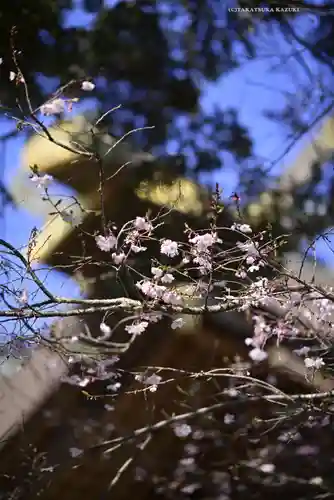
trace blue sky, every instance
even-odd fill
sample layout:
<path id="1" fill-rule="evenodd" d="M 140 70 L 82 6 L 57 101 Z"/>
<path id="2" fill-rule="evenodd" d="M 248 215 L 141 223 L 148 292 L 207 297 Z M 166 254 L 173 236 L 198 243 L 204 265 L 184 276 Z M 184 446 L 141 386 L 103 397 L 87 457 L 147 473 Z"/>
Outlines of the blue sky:
<path id="1" fill-rule="evenodd" d="M 297 96 L 298 90 L 298 85 L 306 79 L 303 69 L 294 63 L 293 71 L 288 70 L 275 73 L 273 66 L 273 59 L 263 58 L 259 61 L 246 64 L 241 68 L 223 77 L 216 84 L 208 84 L 204 88 L 201 105 L 207 109 L 217 106 L 224 110 L 233 107 L 238 108 L 240 121 L 249 129 L 255 144 L 255 154 L 268 162 L 280 156 L 286 143 L 286 135 L 283 128 L 263 116 L 264 110 L 281 109 L 284 103 L 284 97 L 281 90 Z M 7 208 L 1 231 L 2 235 L 17 248 L 24 246 L 28 239 L 33 226 L 40 227 L 42 221 L 21 210 L 15 210 Z M 2 150 L 2 168 L 4 168 L 6 182 L 10 181 L 20 163 L 20 157 L 23 139 L 19 138 L 7 142 L 6 150 Z M 224 169 L 224 173 L 217 173 L 211 180 L 220 182 L 227 197 L 237 188 L 237 173 L 232 163 L 230 168 Z M 63 295 L 77 295 L 77 289 L 69 279 L 49 274 L 47 280 L 49 285 L 55 293 Z M 93 16 L 84 14 L 79 10 L 80 2 L 77 2 L 79 9 L 66 19 L 67 25 L 74 25 L 87 24 L 92 21 Z M 278 174 L 295 158 L 303 144 L 298 144 L 283 161 L 276 166 L 273 173 Z M 318 249 L 318 256 L 326 259 L 330 264 L 332 255 L 324 245 L 319 244 Z M 303 31 L 316 22 L 312 16 L 303 16 L 304 20 L 300 24 L 299 29 Z M 0 125 L 0 133 L 13 128 L 13 123 L 2 121 Z M 278 52 L 283 53 L 290 49 L 282 38 Z M 311 57 L 307 62 L 313 71 L 315 63 Z M 85 108 L 90 106 L 86 103 Z"/>

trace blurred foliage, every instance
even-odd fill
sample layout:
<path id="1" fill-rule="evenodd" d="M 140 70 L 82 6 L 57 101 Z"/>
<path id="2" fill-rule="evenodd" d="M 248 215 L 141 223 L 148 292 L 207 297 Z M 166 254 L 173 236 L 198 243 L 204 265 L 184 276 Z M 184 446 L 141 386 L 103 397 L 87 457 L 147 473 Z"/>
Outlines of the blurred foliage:
<path id="1" fill-rule="evenodd" d="M 159 154 L 166 151 L 166 141 L 176 139 L 180 153 L 187 149 L 188 165 L 197 173 L 221 168 L 222 160 L 218 153 L 230 152 L 238 163 L 252 155 L 252 143 L 235 110 L 209 112 L 202 107 L 200 100 L 204 82 L 213 81 L 256 56 L 257 48 L 252 33 L 257 20 L 272 21 L 283 15 L 275 14 L 246 16 L 228 10 L 224 2 L 217 0 L 183 0 L 161 1 L 151 0 L 108 2 L 101 0 L 85 0 L 80 4 L 91 21 L 86 23 L 78 22 L 78 28 L 67 22 L 68 15 L 82 17 L 74 1 L 68 0 L 14 0 L 3 4 L 0 19 L 0 54 L 2 58 L 0 100 L 4 110 L 17 108 L 17 98 L 25 111 L 23 87 L 15 86 L 8 78 L 9 71 L 16 71 L 12 55 L 11 30 L 16 27 L 15 43 L 19 65 L 28 84 L 32 106 L 37 107 L 60 85 L 70 80 L 91 77 L 98 84 L 94 95 L 97 99 L 99 111 L 104 112 L 117 105 L 122 104 L 122 110 L 109 116 L 110 131 L 118 136 L 133 128 L 154 125 L 154 131 L 144 131 L 132 136 L 141 146 Z M 266 6 L 272 3 L 242 1 L 229 3 L 233 6 Z"/>
<path id="2" fill-rule="evenodd" d="M 69 0 L 38 0 L 33 3 L 29 0 L 15 0 L 4 4 L 0 18 L 0 53 L 2 57 L 0 98 L 4 111 L 17 109 L 17 99 L 27 114 L 23 87 L 8 80 L 9 71 L 17 71 L 12 57 L 11 32 L 14 25 L 17 33 L 14 40 L 19 65 L 28 85 L 32 105 L 35 109 L 60 85 L 70 80 L 91 77 L 98 84 L 93 96 L 97 99 L 99 112 L 104 112 L 121 103 L 123 109 L 109 115 L 110 132 L 118 136 L 133 128 L 154 125 L 154 131 L 135 133 L 132 140 L 158 154 L 166 153 L 166 140 L 176 139 L 180 155 L 187 149 L 186 167 L 193 167 L 195 173 L 217 169 L 222 165 L 217 153 L 227 151 L 233 154 L 237 161 L 252 155 L 252 142 L 233 109 L 224 114 L 220 109 L 209 113 L 201 107 L 200 99 L 204 81 L 214 81 L 240 64 L 234 47 L 237 40 L 243 44 L 246 51 L 250 51 L 249 41 L 238 39 L 239 27 L 226 29 L 227 9 L 221 2 L 195 1 L 165 1 L 143 0 L 139 2 L 119 1 L 109 8 L 103 1 L 85 0 L 81 5 L 93 20 L 85 26 L 74 27 L 65 22 L 69 13 L 73 15 L 74 3 Z"/>

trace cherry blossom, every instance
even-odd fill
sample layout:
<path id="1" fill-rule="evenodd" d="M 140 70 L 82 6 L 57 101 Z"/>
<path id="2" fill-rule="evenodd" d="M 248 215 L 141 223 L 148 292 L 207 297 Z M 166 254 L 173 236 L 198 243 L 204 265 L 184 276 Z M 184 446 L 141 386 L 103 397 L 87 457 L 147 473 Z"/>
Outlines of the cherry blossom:
<path id="1" fill-rule="evenodd" d="M 236 230 L 246 234 L 248 234 L 252 233 L 252 231 L 251 227 L 247 224 L 242 224 L 234 223 L 231 227 L 232 230 Z"/>
<path id="2" fill-rule="evenodd" d="M 37 174 L 35 174 L 30 177 L 31 182 L 33 182 L 39 190 L 40 189 L 47 189 L 50 184 L 53 180 L 53 178 L 51 175 L 47 174 L 45 174 L 41 176 Z"/>
<path id="3" fill-rule="evenodd" d="M 160 252 L 172 258 L 177 256 L 179 254 L 178 243 L 169 239 L 166 239 L 161 243 Z"/>
<path id="4" fill-rule="evenodd" d="M 138 335 L 142 334 L 145 331 L 149 324 L 147 321 L 140 321 L 142 322 L 138 322 L 134 323 L 131 325 L 126 326 L 125 329 L 129 334 Z"/>
<path id="5" fill-rule="evenodd" d="M 82 90 L 87 91 L 93 91 L 95 87 L 95 84 L 89 81 L 83 81 L 81 85 Z"/>
<path id="6" fill-rule="evenodd" d="M 181 328 L 184 326 L 185 322 L 183 318 L 179 317 L 180 318 L 177 318 L 172 322 L 171 327 L 173 330 Z"/>
<path id="7" fill-rule="evenodd" d="M 165 284 L 169 284 L 173 282 L 175 278 L 174 277 L 171 273 L 167 273 L 161 277 L 161 282 Z"/>
<path id="8" fill-rule="evenodd" d="M 84 216 L 83 212 L 81 213 L 74 214 L 73 211 L 68 210 L 64 210 L 60 212 L 60 214 L 61 218 L 66 222 L 70 224 L 75 227 L 76 227 L 82 224 Z"/>
<path id="9" fill-rule="evenodd" d="M 192 433 L 192 429 L 189 424 L 183 423 L 177 423 L 173 425 L 174 432 L 177 437 L 183 438 L 188 436 Z"/>
<path id="10" fill-rule="evenodd" d="M 259 470 L 265 473 L 269 474 L 274 472 L 275 470 L 275 465 L 271 463 L 266 463 L 259 466 Z"/>
<path id="11" fill-rule="evenodd" d="M 101 251 L 108 252 L 114 248 L 116 247 L 117 241 L 116 237 L 112 234 L 109 234 L 109 236 L 105 236 L 99 235 L 95 237 L 95 240 L 98 247 Z"/>
<path id="12" fill-rule="evenodd" d="M 152 267 L 151 269 L 151 273 L 153 274 L 156 279 L 160 279 L 163 275 L 164 273 L 162 269 L 156 267 Z"/>
<path id="13" fill-rule="evenodd" d="M 139 245 L 132 244 L 131 247 L 131 251 L 135 253 L 138 253 L 143 252 L 147 250 L 147 247 L 143 246 L 139 246 Z"/>
<path id="14" fill-rule="evenodd" d="M 136 217 L 134 224 L 135 228 L 138 230 L 149 232 L 153 229 L 153 227 L 151 223 L 144 218 L 142 217 Z"/>
<path id="15" fill-rule="evenodd" d="M 118 254 L 114 253 L 112 254 L 112 258 L 115 264 L 118 265 L 122 263 L 125 260 L 126 256 L 123 252 L 122 252 Z"/>
<path id="16" fill-rule="evenodd" d="M 256 347 L 249 352 L 249 356 L 253 361 L 257 362 L 261 362 L 265 360 L 268 356 L 268 354 L 263 350 L 257 347 Z"/>
<path id="17" fill-rule="evenodd" d="M 183 303 L 182 298 L 177 292 L 168 290 L 169 291 L 165 291 L 162 297 L 162 299 L 165 303 L 170 304 L 176 306 L 182 306 Z"/>
<path id="18" fill-rule="evenodd" d="M 46 116 L 54 115 L 58 115 L 64 112 L 65 110 L 65 102 L 63 99 L 57 98 L 59 99 L 54 99 L 49 101 L 41 106 L 40 109 L 41 113 Z"/>
<path id="19" fill-rule="evenodd" d="M 312 368 L 317 370 L 324 366 L 325 364 L 322 358 L 320 357 L 313 358 L 307 357 L 304 360 L 305 367 L 313 369 Z"/>
<path id="20" fill-rule="evenodd" d="M 222 240 L 218 238 L 216 233 L 208 233 L 201 235 L 197 235 L 188 241 L 194 245 L 195 245 L 197 251 L 201 253 L 206 252 L 213 244 L 222 242 Z"/>
<path id="21" fill-rule="evenodd" d="M 159 285 L 158 285 L 154 283 L 149 280 L 145 280 L 145 281 L 136 283 L 136 287 L 139 288 L 142 293 L 148 297 L 154 299 L 162 298 L 163 295 L 166 291 L 166 287 Z"/>

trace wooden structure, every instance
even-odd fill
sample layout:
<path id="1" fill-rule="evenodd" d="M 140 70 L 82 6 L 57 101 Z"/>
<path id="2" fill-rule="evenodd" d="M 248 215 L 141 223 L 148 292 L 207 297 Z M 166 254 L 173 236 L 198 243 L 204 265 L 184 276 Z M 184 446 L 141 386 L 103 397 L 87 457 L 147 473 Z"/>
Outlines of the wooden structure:
<path id="1" fill-rule="evenodd" d="M 280 451 L 277 442 L 281 428 L 252 442 L 252 428 L 256 426 L 256 419 L 267 417 L 272 409 L 261 403 L 247 404 L 247 410 L 238 408 L 238 403 L 199 414 L 189 421 L 194 425 L 189 436 L 179 437 L 171 424 L 150 432 L 144 432 L 135 440 L 125 440 L 123 445 L 106 454 L 102 453 L 110 446 L 96 447 L 103 441 L 131 435 L 135 431 L 171 417 L 207 407 L 221 400 L 216 395 L 234 387 L 233 378 L 223 377 L 216 379 L 188 375 L 233 366 L 238 374 L 251 369 L 251 374 L 266 380 L 271 369 L 267 365 L 249 366 L 244 338 L 250 334 L 251 325 L 239 316 L 226 313 L 202 318 L 200 323 L 180 331 L 171 331 L 165 323 L 154 326 L 134 343 L 114 367 L 121 378 L 96 383 L 85 388 L 91 395 L 104 396 L 90 401 L 78 387 L 60 383 L 59 376 L 66 373 L 67 367 L 58 355 L 43 348 L 36 351 L 20 372 L 2 383 L 3 409 L 14 392 L 26 390 L 26 403 L 20 395 L 15 412 L 1 420 L 4 439 L 0 469 L 0 499 L 32 500 L 38 498 L 45 500 L 75 500 L 85 498 L 126 500 L 134 493 L 141 499 L 219 498 L 224 495 L 228 498 L 253 498 L 254 488 L 276 498 L 277 487 L 269 482 L 258 480 L 251 462 L 266 463 L 275 460 L 265 454 L 285 453 L 290 461 L 290 474 L 298 475 L 298 464 L 294 463 L 294 446 Z M 185 215 L 199 217 L 205 199 L 199 187 L 182 179 L 163 188 L 150 188 L 149 181 L 137 178 L 135 185 L 131 184 L 129 191 L 134 211 L 143 200 L 153 210 L 159 194 L 165 196 L 164 204 L 173 206 L 180 228 Z M 50 217 L 45 230 L 39 237 L 35 257 L 68 271 L 66 256 L 74 255 L 79 240 L 78 234 L 58 215 Z M 51 171 L 39 160 L 28 160 L 39 165 L 40 171 L 50 172 L 61 181 L 68 180 L 63 165 L 73 162 L 72 186 L 78 190 L 86 211 L 84 225 L 89 232 L 96 222 L 90 211 L 98 210 L 99 197 L 92 196 L 88 188 L 78 189 L 81 178 L 75 177 L 78 159 L 70 155 L 65 161 L 44 152 L 44 160 L 56 159 Z M 153 393 L 133 376 L 142 366 L 166 368 L 160 372 L 164 382 Z M 123 195 L 112 184 L 106 190 L 106 214 L 115 221 L 129 216 L 116 207 Z M 306 383 L 301 372 L 298 380 L 292 385 L 289 373 L 283 373 L 276 354 L 276 370 L 270 372 L 278 378 L 277 386 L 286 391 L 302 390 Z M 58 336 L 70 331 L 75 336 L 81 328 L 80 319 L 59 323 Z M 108 296 L 111 284 L 99 282 L 90 289 L 90 297 Z M 93 192 L 98 190 L 99 178 L 97 170 L 89 182 Z M 115 398 L 106 386 L 118 381 L 121 385 Z M 300 495 L 307 499 L 310 485 L 298 485 Z M 306 441 L 319 440 L 327 446 L 325 437 L 317 434 Z M 88 267 L 84 277 L 93 277 L 97 270 Z M 101 319 L 91 317 L 89 321 L 93 330 Z M 296 492 L 296 484 L 290 483 L 290 495 Z M 227 421 L 226 414 L 236 418 L 235 424 Z M 115 206 L 109 202 L 117 191 Z M 172 200 L 165 198 L 174 189 Z M 182 198 L 183 189 L 188 189 L 187 196 Z M 111 164 L 110 176 L 116 170 Z M 15 419 L 16 429 L 9 425 Z"/>

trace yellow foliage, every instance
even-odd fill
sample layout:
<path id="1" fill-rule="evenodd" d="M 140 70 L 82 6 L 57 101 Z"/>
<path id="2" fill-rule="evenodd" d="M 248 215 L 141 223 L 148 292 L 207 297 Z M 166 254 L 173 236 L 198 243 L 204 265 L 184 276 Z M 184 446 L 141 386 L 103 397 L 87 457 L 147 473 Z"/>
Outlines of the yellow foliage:
<path id="1" fill-rule="evenodd" d="M 199 185 L 185 178 L 179 178 L 170 184 L 158 183 L 152 183 L 145 181 L 140 185 L 136 192 L 137 195 L 140 199 L 149 201 L 158 206 L 162 206 L 173 209 L 185 214 L 199 216 L 203 213 L 203 202 Z"/>
<path id="2" fill-rule="evenodd" d="M 54 142 L 51 142 L 47 135 L 43 132 L 36 134 L 28 141 L 23 150 L 22 161 L 22 167 L 27 170 L 32 166 L 37 165 L 40 172 L 50 174 L 57 178 L 57 169 L 69 164 L 74 161 L 79 159 L 79 155 L 63 148 Z M 70 121 L 64 121 L 49 128 L 49 132 L 54 141 L 68 147 L 80 150 L 75 144 L 75 140 L 88 145 L 89 137 L 85 129 L 85 120 L 81 115 Z"/>

